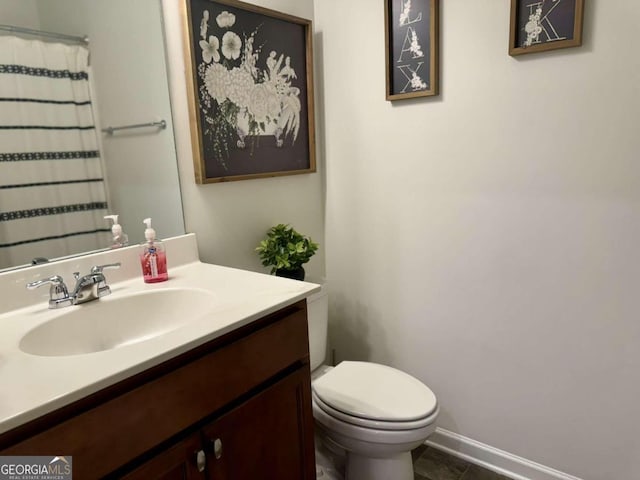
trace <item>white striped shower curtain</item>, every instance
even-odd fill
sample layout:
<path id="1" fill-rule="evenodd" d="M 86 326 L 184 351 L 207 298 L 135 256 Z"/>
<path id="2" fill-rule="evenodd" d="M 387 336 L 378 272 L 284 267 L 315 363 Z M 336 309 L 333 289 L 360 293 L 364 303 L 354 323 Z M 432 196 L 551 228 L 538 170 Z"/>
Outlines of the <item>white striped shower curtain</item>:
<path id="1" fill-rule="evenodd" d="M 88 79 L 88 50 L 83 46 L 28 40 L 11 36 L 0 36 L 0 269 L 31 262 L 34 257 L 53 258 L 109 246 L 110 234 L 103 217 L 107 213 L 107 197 Z"/>

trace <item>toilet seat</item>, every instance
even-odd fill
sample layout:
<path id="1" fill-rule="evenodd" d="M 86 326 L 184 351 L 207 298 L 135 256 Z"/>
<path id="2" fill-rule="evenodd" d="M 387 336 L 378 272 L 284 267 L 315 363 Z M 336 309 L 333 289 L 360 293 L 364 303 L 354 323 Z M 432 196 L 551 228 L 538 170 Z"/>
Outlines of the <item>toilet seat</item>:
<path id="1" fill-rule="evenodd" d="M 350 442 L 355 442 L 361 446 L 366 445 L 365 449 L 372 453 L 372 449 L 378 452 L 376 456 L 384 452 L 409 450 L 421 444 L 435 429 L 435 421 L 420 428 L 403 430 L 397 429 L 380 429 L 364 427 L 345 422 L 332 416 L 314 403 L 312 406 L 314 419 L 321 430 L 341 448 L 350 450 L 355 446 Z"/>
<path id="2" fill-rule="evenodd" d="M 399 431 L 420 429 L 434 422 L 438 414 L 438 408 L 430 415 L 422 419 L 410 421 L 384 421 L 368 419 L 346 414 L 328 405 L 320 399 L 316 393 L 312 391 L 313 404 L 330 416 L 340 421 L 363 428 L 379 430 Z"/>
<path id="3" fill-rule="evenodd" d="M 356 362 L 344 361 L 312 383 L 313 396 L 318 406 L 328 414 L 345 422 L 364 427 L 386 430 L 407 430 L 422 427 L 431 423 L 437 414 L 437 403 L 435 395 L 427 386 L 407 373 L 387 366 L 369 362 Z"/>

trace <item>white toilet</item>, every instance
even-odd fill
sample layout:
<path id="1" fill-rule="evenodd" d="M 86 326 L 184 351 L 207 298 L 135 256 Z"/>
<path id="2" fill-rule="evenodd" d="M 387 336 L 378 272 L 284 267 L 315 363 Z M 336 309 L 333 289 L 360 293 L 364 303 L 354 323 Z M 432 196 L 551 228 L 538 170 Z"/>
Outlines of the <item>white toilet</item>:
<path id="1" fill-rule="evenodd" d="M 375 363 L 343 361 L 334 368 L 323 365 L 326 348 L 328 316 L 328 298 L 324 286 L 322 291 L 308 298 L 308 309 L 313 408 L 313 412 L 319 437 L 324 444 L 344 451 L 346 480 L 413 480 L 414 476 L 410 451 L 422 444 L 435 429 L 435 422 L 439 410 L 435 396 L 429 388 L 417 379 L 399 370 Z"/>

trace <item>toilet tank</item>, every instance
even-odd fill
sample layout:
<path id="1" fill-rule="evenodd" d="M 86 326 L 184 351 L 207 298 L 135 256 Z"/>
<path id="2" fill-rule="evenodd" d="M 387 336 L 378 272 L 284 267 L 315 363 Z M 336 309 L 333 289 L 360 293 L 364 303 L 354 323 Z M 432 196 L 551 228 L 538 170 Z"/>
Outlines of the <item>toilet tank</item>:
<path id="1" fill-rule="evenodd" d="M 326 285 L 323 285 L 321 291 L 307 297 L 308 323 L 310 357 L 310 365 L 311 371 L 322 365 L 325 359 L 327 342 L 328 312 L 328 297 Z"/>

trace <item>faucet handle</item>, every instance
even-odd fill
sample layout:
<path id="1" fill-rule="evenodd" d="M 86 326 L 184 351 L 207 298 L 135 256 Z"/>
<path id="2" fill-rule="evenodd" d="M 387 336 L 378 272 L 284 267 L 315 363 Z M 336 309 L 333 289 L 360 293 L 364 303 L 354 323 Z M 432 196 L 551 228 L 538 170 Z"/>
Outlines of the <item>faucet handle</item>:
<path id="1" fill-rule="evenodd" d="M 68 296 L 67 288 L 64 282 L 62 277 L 58 275 L 55 275 L 48 278 L 39 280 L 32 282 L 28 283 L 26 286 L 27 289 L 35 289 L 43 285 L 51 284 L 50 285 L 51 298 L 60 298 L 60 295 Z"/>
<path id="2" fill-rule="evenodd" d="M 64 282 L 62 277 L 58 275 L 56 275 L 43 279 L 28 283 L 25 288 L 32 290 L 44 285 L 50 284 L 50 289 L 49 293 L 50 297 L 49 302 L 49 308 L 52 309 L 71 304 L 71 299 L 68 294 L 68 290 Z"/>
<path id="3" fill-rule="evenodd" d="M 108 264 L 97 266 L 93 266 L 91 269 L 91 273 L 94 274 L 98 274 L 102 273 L 104 269 L 111 269 L 120 268 L 121 264 L 121 262 L 117 262 L 117 263 Z"/>
<path id="4" fill-rule="evenodd" d="M 95 266 L 91 268 L 91 275 L 103 275 L 101 280 L 96 287 L 96 296 L 99 298 L 111 294 L 111 289 L 106 283 L 106 279 L 104 278 L 103 271 L 105 269 L 110 269 L 119 268 L 121 265 L 120 261 L 116 263 L 108 264 L 99 266 Z"/>

